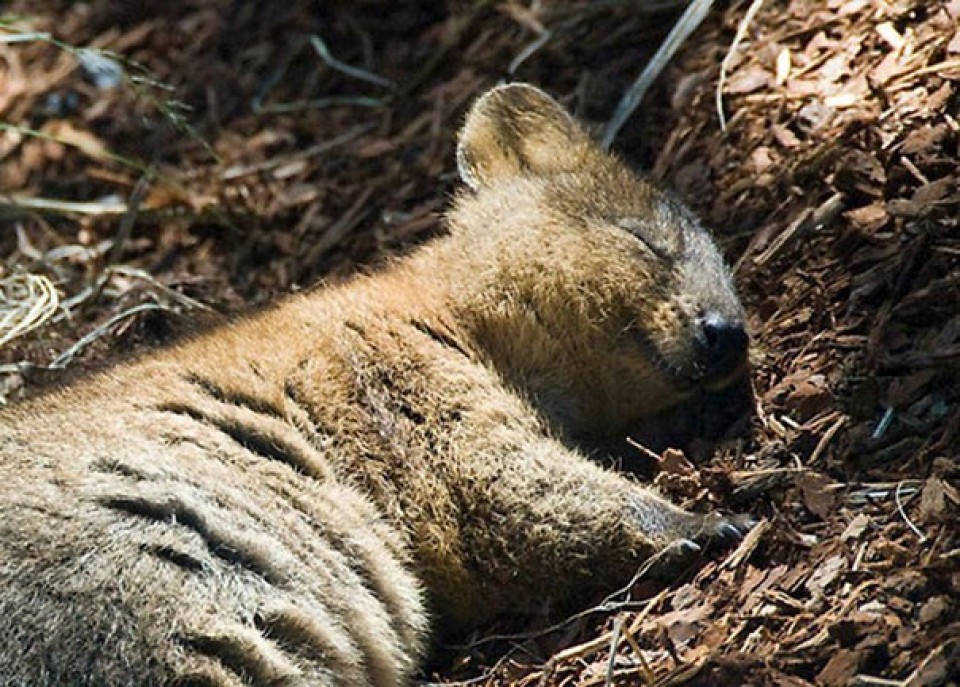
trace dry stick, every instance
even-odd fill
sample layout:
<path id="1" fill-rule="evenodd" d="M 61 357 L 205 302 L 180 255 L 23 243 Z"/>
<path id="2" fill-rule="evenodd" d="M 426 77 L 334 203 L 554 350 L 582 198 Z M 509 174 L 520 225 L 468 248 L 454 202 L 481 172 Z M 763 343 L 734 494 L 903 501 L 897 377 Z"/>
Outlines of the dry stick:
<path id="1" fill-rule="evenodd" d="M 111 265 L 119 262 L 125 245 L 130 236 L 138 215 L 141 204 L 153 179 L 152 169 L 141 176 L 135 185 L 126 205 L 127 210 L 121 217 L 113 245 L 107 257 L 107 265 Z"/>
<path id="2" fill-rule="evenodd" d="M 626 443 L 635 449 L 643 453 L 646 458 L 655 461 L 660 461 L 660 455 L 643 445 L 639 442 L 628 436 L 626 439 Z"/>
<path id="3" fill-rule="evenodd" d="M 636 656 L 643 676 L 643 680 L 644 684 L 652 685 L 655 681 L 655 676 L 638 643 L 633 635 L 631 628 L 624 628 L 624 637 Z"/>
<path id="4" fill-rule="evenodd" d="M 753 260 L 756 264 L 761 266 L 769 262 L 793 237 L 801 235 L 811 230 L 818 230 L 832 221 L 845 207 L 845 200 L 842 193 L 836 192 L 819 206 L 797 222 L 788 227 L 773 239 L 768 247 Z"/>
<path id="5" fill-rule="evenodd" d="M 905 512 L 903 506 L 901 499 L 901 489 L 903 482 L 899 482 L 894 492 L 894 497 L 897 509 L 901 517 L 907 525 L 917 536 L 921 544 L 927 541 L 927 536 L 913 523 Z"/>
<path id="6" fill-rule="evenodd" d="M 610 640 L 613 634 L 611 629 L 599 636 L 562 650 L 553 655 L 544 665 L 541 671 L 540 685 L 543 685 L 559 664 L 578 659 L 582 659 L 601 650 Z M 641 664 L 645 667 L 649 684 L 653 684 L 653 672 L 640 652 L 640 648 L 633 639 L 633 635 L 640 631 L 640 627 L 650 614 L 668 595 L 674 592 L 669 589 L 664 589 L 654 597 L 648 600 L 637 614 L 629 628 L 624 628 L 625 634 L 639 657 Z"/>
<path id="7" fill-rule="evenodd" d="M 617 649 L 623 628 L 623 618 L 619 614 L 614 620 L 614 626 L 612 630 L 610 641 L 609 655 L 606 668 L 604 687 L 611 687 L 612 683 Z"/>
<path id="8" fill-rule="evenodd" d="M 428 80 L 441 65 L 445 65 L 450 52 L 458 46 L 481 12 L 485 10 L 487 6 L 492 4 L 492 0 L 477 0 L 468 4 L 468 9 L 463 12 L 459 20 L 453 23 L 452 29 L 447 35 L 445 39 L 441 39 L 440 45 L 427 56 L 422 67 L 400 86 L 398 96 L 406 96 L 411 94 Z"/>
<path id="9" fill-rule="evenodd" d="M 604 131 L 601 141 L 603 149 L 609 149 L 622 126 L 638 107 L 648 89 L 686 39 L 700 25 L 712 6 L 712 0 L 693 0 L 682 15 L 638 78 L 622 97 Z"/>
<path id="10" fill-rule="evenodd" d="M 849 683 L 851 687 L 905 687 L 909 682 L 899 680 L 876 677 L 863 674 L 858 674 L 853 677 Z"/>
<path id="11" fill-rule="evenodd" d="M 553 36 L 553 31 L 549 29 L 544 29 L 535 40 L 530 43 L 519 52 L 509 64 L 507 68 L 507 72 L 510 76 L 514 75 L 521 65 L 547 43 Z"/>
<path id="12" fill-rule="evenodd" d="M 739 24 L 734 38 L 722 62 L 716 92 L 716 107 L 721 130 L 726 133 L 727 124 L 723 109 L 723 90 L 726 80 L 726 75 L 733 58 L 749 27 L 755 16 L 763 4 L 763 0 L 754 0 Z"/>
<path id="13" fill-rule="evenodd" d="M 419 687 L 471 687 L 478 684 L 487 682 L 493 678 L 502 667 L 513 655 L 517 651 L 517 647 L 513 647 L 503 656 L 498 660 L 494 666 L 480 675 L 463 680 L 453 681 L 435 682 L 425 681 L 417 683 Z"/>
<path id="14" fill-rule="evenodd" d="M 546 28 L 537 21 L 533 23 L 519 22 L 525 27 L 534 31 L 537 37 L 523 48 L 511 61 L 507 68 L 507 74 L 511 76 L 533 55 L 555 36 L 591 18 L 591 16 L 604 9 L 604 3 L 595 3 L 584 8 L 575 10 L 556 24 L 551 28 Z M 636 8 L 642 13 L 651 14 L 677 8 L 685 4 L 688 0 L 662 0 L 658 2 L 648 0 Z M 565 12 L 559 11 L 553 16 L 561 15 Z"/>
<path id="15" fill-rule="evenodd" d="M 612 631 L 608 631 L 598 637 L 568 648 L 557 653 L 548 661 L 547 666 L 552 669 L 558 664 L 574 659 L 581 659 L 591 655 L 599 651 L 610 642 L 612 635 Z"/>
<path id="16" fill-rule="evenodd" d="M 766 520 L 761 520 L 748 531 L 739 545 L 719 566 L 720 569 L 727 569 L 731 570 L 741 565 L 754 551 L 763 537 L 773 526 Z"/>
<path id="17" fill-rule="evenodd" d="M 114 265 L 106 268 L 105 273 L 108 277 L 116 274 L 145 281 L 176 303 L 188 309 L 195 309 L 213 312 L 211 307 L 172 288 L 158 281 L 155 277 L 144 270 L 127 265 Z"/>
<path id="18" fill-rule="evenodd" d="M 905 679 L 905 684 L 913 687 L 924 684 L 931 684 L 932 681 L 928 678 L 924 680 L 924 674 L 931 665 L 935 666 L 939 663 L 947 664 L 952 661 L 955 664 L 960 649 L 958 649 L 958 642 L 956 638 L 948 638 L 927 654 L 913 672 Z"/>
<path id="19" fill-rule="evenodd" d="M 807 462 L 808 465 L 813 465 L 824 451 L 829 443 L 845 423 L 847 418 L 841 415 L 833 425 L 826 431 L 818 442 L 813 452 Z"/>
<path id="20" fill-rule="evenodd" d="M 367 96 L 337 96 L 266 105 L 263 102 L 283 76 L 292 61 L 300 51 L 301 46 L 297 44 L 281 58 L 280 65 L 268 78 L 251 102 L 251 107 L 256 114 L 286 114 L 309 109 L 317 109 L 340 106 L 380 107 L 390 102 L 390 97 L 378 98 Z M 309 43 L 323 63 L 332 69 L 353 78 L 380 86 L 392 92 L 396 90 L 396 85 L 391 81 L 367 70 L 344 63 L 333 56 L 326 44 L 317 34 L 309 36 Z"/>
<path id="21" fill-rule="evenodd" d="M 367 215 L 369 207 L 369 200 L 374 191 L 372 186 L 361 192 L 349 209 L 320 236 L 318 241 L 310 248 L 305 263 L 310 264 L 315 264 L 329 251 L 339 244 Z"/>
<path id="22" fill-rule="evenodd" d="M 390 80 L 363 69 L 349 65 L 333 57 L 324 41 L 317 34 L 309 36 L 309 41 L 319 57 L 327 66 L 350 77 L 386 88 L 395 91 L 396 85 Z"/>
<path id="23" fill-rule="evenodd" d="M 603 648 L 609 643 L 613 635 L 612 629 L 599 636 L 577 645 L 562 650 L 553 655 L 543 667 L 544 678 L 551 673 L 560 664 L 577 659 L 582 659 L 595 653 Z M 625 628 L 626 637 L 630 637 L 638 631 L 643 622 L 653 609 L 661 603 L 671 590 L 664 589 L 655 596 L 648 600 L 639 612 L 629 628 Z M 643 664 L 647 665 L 642 656 L 638 654 Z M 648 665 L 647 671 L 652 675 Z M 639 646 L 634 650 L 639 651 Z"/>
<path id="24" fill-rule="evenodd" d="M 438 683 L 425 681 L 419 683 L 419 687 L 470 687 L 474 685 L 486 682 L 492 679 L 513 656 L 519 651 L 521 647 L 515 644 L 489 669 L 482 674 L 465 680 Z M 539 684 L 543 684 L 548 675 L 541 670 L 542 673 Z M 534 672 L 525 677 L 530 678 L 538 674 Z"/>
<path id="25" fill-rule="evenodd" d="M 31 211 L 50 212 L 58 214 L 101 215 L 121 215 L 127 212 L 127 205 L 119 202 L 85 202 L 67 201 L 38 197 L 30 197 L 8 194 L 2 194 L 0 205 L 0 218 L 5 214 L 24 214 L 24 210 Z"/>
<path id="26" fill-rule="evenodd" d="M 105 334 L 116 324 L 139 313 L 154 310 L 169 310 L 171 309 L 155 303 L 142 303 L 111 317 L 108 321 L 80 339 L 62 353 L 49 365 L 47 369 L 56 370 L 65 369 L 68 364 L 88 345 Z"/>
<path id="27" fill-rule="evenodd" d="M 332 96 L 330 97 L 295 101 L 287 103 L 279 103 L 263 106 L 260 113 L 267 114 L 290 114 L 302 112 L 306 110 L 317 110 L 329 108 L 353 106 L 374 109 L 383 107 L 391 102 L 391 97 L 378 98 L 366 96 Z"/>
<path id="28" fill-rule="evenodd" d="M 32 197 L 10 194 L 0 194 L 0 219 L 11 219 L 31 216 L 35 213 L 45 213 L 59 216 L 70 215 L 97 216 L 118 216 L 128 214 L 129 208 L 125 202 L 94 202 L 72 201 L 41 197 Z M 229 218 L 220 208 L 204 208 L 194 210 L 186 206 L 142 207 L 137 215 L 142 218 L 153 219 L 162 219 L 170 217 L 188 217 L 199 220 L 206 219 L 218 222 L 224 226 L 234 227 Z M 241 216 L 236 211 L 233 216 Z"/>
<path id="29" fill-rule="evenodd" d="M 293 61 L 299 54 L 305 45 L 302 39 L 295 39 L 281 54 L 274 69 L 260 85 L 250 102 L 250 107 L 254 114 L 261 114 L 264 110 L 264 102 L 285 75 Z"/>
<path id="30" fill-rule="evenodd" d="M 893 84 L 907 79 L 932 73 L 944 70 L 949 70 L 960 69 L 960 60 L 949 60 L 913 70 L 897 75 L 892 78 L 890 83 Z"/>
<path id="31" fill-rule="evenodd" d="M 860 506 L 889 498 L 897 489 L 901 495 L 912 496 L 920 490 L 922 483 L 918 480 L 904 480 L 897 483 L 868 483 L 860 485 L 858 489 L 848 492 L 845 497 L 845 503 L 854 506 Z M 847 483 L 839 483 L 825 487 L 826 489 L 835 491 L 848 490 L 852 485 Z"/>

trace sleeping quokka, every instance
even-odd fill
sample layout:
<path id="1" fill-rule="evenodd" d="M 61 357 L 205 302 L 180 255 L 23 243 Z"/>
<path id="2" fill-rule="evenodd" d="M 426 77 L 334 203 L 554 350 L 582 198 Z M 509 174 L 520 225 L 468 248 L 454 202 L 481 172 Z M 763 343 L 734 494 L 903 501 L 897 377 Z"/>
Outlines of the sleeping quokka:
<path id="1" fill-rule="evenodd" d="M 548 596 L 555 607 L 572 608 L 627 582 L 642 561 L 672 544 L 746 527 L 746 519 L 685 512 L 621 474 L 603 469 L 572 447 L 571 437 L 614 435 L 683 400 L 742 380 L 747 368 L 744 314 L 718 250 L 690 212 L 599 148 L 556 102 L 534 87 L 517 84 L 491 89 L 472 106 L 460 136 L 457 161 L 465 186 L 447 215 L 448 234 L 374 274 L 288 298 L 268 310 L 0 413 L 0 683 L 7 685 L 404 685 L 412 679 L 436 628 L 473 628 L 499 614 L 528 612 Z"/>

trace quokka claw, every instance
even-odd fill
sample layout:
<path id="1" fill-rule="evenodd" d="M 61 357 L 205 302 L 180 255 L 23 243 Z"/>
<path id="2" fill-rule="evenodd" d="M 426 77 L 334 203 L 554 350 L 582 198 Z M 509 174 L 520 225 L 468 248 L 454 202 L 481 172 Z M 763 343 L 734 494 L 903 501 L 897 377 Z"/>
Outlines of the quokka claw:
<path id="1" fill-rule="evenodd" d="M 740 538 L 744 533 L 741 529 L 734 525 L 730 523 L 725 523 L 720 527 L 720 532 L 721 536 L 733 538 Z"/>
<path id="2" fill-rule="evenodd" d="M 654 560 L 651 573 L 657 580 L 668 581 L 674 579 L 698 557 L 702 550 L 702 546 L 691 539 L 685 538 L 679 538 L 668 543 Z"/>
<path id="3" fill-rule="evenodd" d="M 757 524 L 757 520 L 750 515 L 740 514 L 726 516 L 715 513 L 704 517 L 702 529 L 700 534 L 701 538 L 716 538 L 732 540 L 740 539 Z"/>
<path id="4" fill-rule="evenodd" d="M 701 551 L 702 547 L 694 541 L 689 539 L 680 539 L 673 544 L 681 554 L 693 553 Z"/>

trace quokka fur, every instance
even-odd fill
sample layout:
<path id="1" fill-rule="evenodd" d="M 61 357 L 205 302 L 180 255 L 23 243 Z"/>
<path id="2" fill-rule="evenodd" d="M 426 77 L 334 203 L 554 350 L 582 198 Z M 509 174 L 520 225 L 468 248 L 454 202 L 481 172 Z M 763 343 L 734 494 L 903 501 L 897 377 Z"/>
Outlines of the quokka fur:
<path id="1" fill-rule="evenodd" d="M 500 614 L 532 612 L 548 598 L 555 608 L 570 608 L 626 583 L 643 560 L 672 544 L 746 526 L 745 519 L 687 513 L 622 475 L 603 469 L 572 447 L 573 437 L 613 435 L 703 391 L 740 381 L 746 372 L 744 313 L 714 242 L 680 203 L 640 180 L 614 157 L 602 151 L 556 102 L 534 87 L 517 84 L 492 89 L 473 105 L 459 139 L 458 164 L 465 186 L 447 215 L 448 235 L 371 275 L 288 298 L 271 309 L 0 413 L 0 685 L 282 685 L 381 686 L 409 684 L 436 630 L 474 628 Z"/>

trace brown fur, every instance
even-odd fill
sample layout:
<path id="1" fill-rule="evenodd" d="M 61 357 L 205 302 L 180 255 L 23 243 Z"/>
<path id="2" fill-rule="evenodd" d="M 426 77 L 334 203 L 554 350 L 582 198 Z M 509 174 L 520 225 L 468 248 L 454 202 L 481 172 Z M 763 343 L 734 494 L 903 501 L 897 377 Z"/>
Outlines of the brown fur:
<path id="1" fill-rule="evenodd" d="M 602 469 L 568 446 L 574 437 L 615 433 L 707 387 L 743 377 L 741 360 L 709 376 L 697 347 L 699 319 L 708 310 L 742 324 L 741 308 L 716 249 L 688 212 L 599 150 L 557 104 L 535 88 L 518 85 L 492 90 L 473 107 L 461 137 L 458 161 L 469 190 L 458 197 L 449 216 L 450 234 L 378 274 L 287 300 L 267 312 L 5 412 L 0 418 L 0 616 L 0 683 L 17 685 L 400 685 L 408 682 L 425 650 L 429 626 L 472 627 L 500 613 L 531 611 L 547 599 L 566 608 L 625 583 L 642 560 L 674 542 L 717 532 L 728 520 L 686 513 L 622 476 Z"/>

